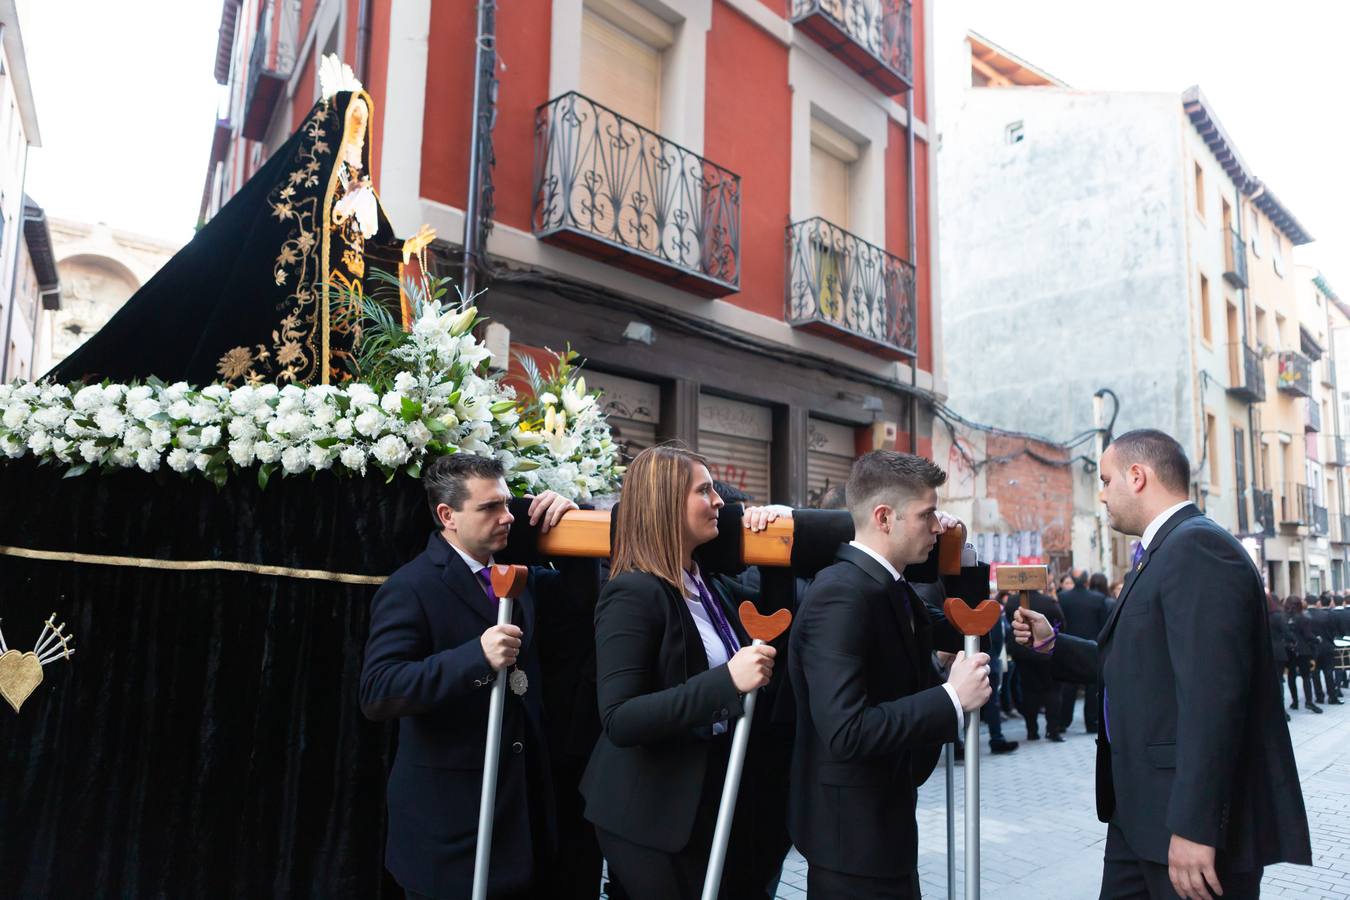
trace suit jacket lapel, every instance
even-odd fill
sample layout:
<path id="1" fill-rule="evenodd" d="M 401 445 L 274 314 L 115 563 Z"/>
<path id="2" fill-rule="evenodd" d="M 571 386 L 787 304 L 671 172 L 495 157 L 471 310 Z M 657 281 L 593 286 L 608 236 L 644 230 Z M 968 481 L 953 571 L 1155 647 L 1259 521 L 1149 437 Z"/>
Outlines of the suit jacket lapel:
<path id="1" fill-rule="evenodd" d="M 921 630 L 931 629 L 931 623 L 928 617 L 925 605 L 917 593 L 907 581 L 896 582 L 897 602 L 907 605 L 910 622 L 905 621 L 904 611 L 897 608 L 896 612 L 903 640 L 913 669 L 917 678 L 921 675 L 925 660 L 921 658 L 919 644 Z"/>
<path id="2" fill-rule="evenodd" d="M 457 552 L 439 535 L 433 535 L 428 549 L 438 556 L 438 564 L 442 566 L 442 580 L 449 589 L 450 594 L 476 613 L 490 625 L 496 625 L 498 615 L 497 604 L 488 598 L 481 584 Z"/>

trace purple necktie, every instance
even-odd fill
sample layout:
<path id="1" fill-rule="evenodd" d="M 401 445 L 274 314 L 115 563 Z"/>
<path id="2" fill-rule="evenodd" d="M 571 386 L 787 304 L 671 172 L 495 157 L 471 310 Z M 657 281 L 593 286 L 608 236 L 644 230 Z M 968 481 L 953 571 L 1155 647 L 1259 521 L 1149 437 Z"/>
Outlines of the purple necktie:
<path id="1" fill-rule="evenodd" d="M 728 660 L 739 650 L 739 643 L 719 603 L 714 600 L 700 578 L 694 576 L 692 579 L 698 590 L 700 602 L 713 625 L 726 651 Z"/>
<path id="2" fill-rule="evenodd" d="M 1132 556 L 1131 568 L 1137 568 L 1145 554 L 1145 547 L 1141 541 L 1140 543 L 1135 546 Z"/>
<path id="3" fill-rule="evenodd" d="M 489 599 L 495 603 L 498 602 L 498 598 L 492 585 L 488 566 L 477 571 L 476 575 L 484 587 Z"/>

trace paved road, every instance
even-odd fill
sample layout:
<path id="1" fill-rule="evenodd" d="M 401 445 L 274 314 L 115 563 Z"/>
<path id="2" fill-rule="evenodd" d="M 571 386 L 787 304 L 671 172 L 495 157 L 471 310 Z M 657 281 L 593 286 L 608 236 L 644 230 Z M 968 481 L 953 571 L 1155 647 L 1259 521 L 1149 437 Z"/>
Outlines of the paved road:
<path id="1" fill-rule="evenodd" d="M 1098 894 L 1105 827 L 1095 819 L 1093 794 L 1094 736 L 1083 733 L 1080 700 L 1077 723 L 1065 743 L 1024 742 L 1014 754 L 981 758 L 982 842 L 982 895 L 999 900 L 1093 900 Z M 1262 896 L 1330 900 L 1350 900 L 1350 705 L 1329 708 L 1320 716 L 1303 711 L 1293 712 L 1291 728 L 1312 834 L 1315 864 L 1311 867 L 1282 865 L 1267 870 Z M 941 766 L 920 792 L 920 875 L 926 900 L 946 898 L 947 873 L 944 772 Z M 783 900 L 805 899 L 806 863 L 795 851 L 788 860 L 777 897 Z M 957 897 L 963 897 L 962 822 L 957 815 Z M 963 809 L 963 769 L 958 764 L 955 774 L 956 809 Z M 1007 738 L 1020 739 L 1025 732 L 1019 719 L 1004 724 Z"/>

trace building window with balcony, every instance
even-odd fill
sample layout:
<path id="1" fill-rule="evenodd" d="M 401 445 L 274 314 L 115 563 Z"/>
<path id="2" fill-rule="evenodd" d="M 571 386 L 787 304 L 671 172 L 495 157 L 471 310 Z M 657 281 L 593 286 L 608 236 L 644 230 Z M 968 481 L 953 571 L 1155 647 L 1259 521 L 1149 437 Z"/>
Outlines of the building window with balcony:
<path id="1" fill-rule="evenodd" d="M 1213 338 L 1209 279 L 1201 273 L 1199 284 L 1200 313 L 1201 321 L 1201 335 L 1206 344 L 1212 344 Z"/>
<path id="2" fill-rule="evenodd" d="M 663 52 L 675 42 L 673 26 L 634 4 L 608 2 L 603 4 L 588 4 L 583 8 L 580 80 L 580 92 L 628 119 L 654 132 L 661 129 L 661 102 Z"/>
<path id="3" fill-rule="evenodd" d="M 1262 254 L 1261 240 L 1260 217 L 1258 210 L 1253 206 L 1250 210 L 1250 243 L 1252 254 L 1259 258 Z"/>

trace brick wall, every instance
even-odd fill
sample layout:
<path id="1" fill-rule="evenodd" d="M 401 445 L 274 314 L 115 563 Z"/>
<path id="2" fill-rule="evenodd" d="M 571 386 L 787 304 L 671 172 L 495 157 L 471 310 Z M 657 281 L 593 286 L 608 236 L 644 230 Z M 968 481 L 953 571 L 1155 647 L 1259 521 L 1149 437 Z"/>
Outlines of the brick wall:
<path id="1" fill-rule="evenodd" d="M 1050 465 L 1022 451 L 1028 450 L 1045 460 L 1067 461 L 1071 455 L 1065 448 L 1022 439 L 990 434 L 987 438 L 986 450 L 989 461 L 986 472 L 987 497 L 996 501 L 1002 518 L 1016 531 L 1040 531 L 1046 555 L 1061 555 L 1070 553 L 1072 542 L 1073 498 L 1072 467 Z"/>

